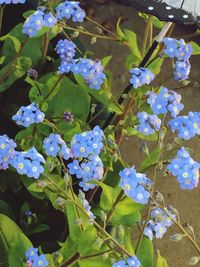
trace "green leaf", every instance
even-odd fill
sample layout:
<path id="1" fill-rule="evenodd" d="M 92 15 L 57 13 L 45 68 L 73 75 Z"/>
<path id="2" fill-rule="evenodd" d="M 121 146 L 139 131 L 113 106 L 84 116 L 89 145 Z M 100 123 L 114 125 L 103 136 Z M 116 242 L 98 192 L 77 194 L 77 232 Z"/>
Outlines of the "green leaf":
<path id="1" fill-rule="evenodd" d="M 159 57 L 157 58 L 150 64 L 148 68 L 151 69 L 152 72 L 157 75 L 158 74 L 160 73 L 162 65 L 164 61 L 164 58 L 161 58 Z"/>
<path id="2" fill-rule="evenodd" d="M 144 237 L 141 242 L 137 252 L 137 256 L 140 260 L 143 267 L 152 267 L 153 265 L 153 260 L 154 256 L 153 245 L 152 241 L 145 237 Z"/>
<path id="3" fill-rule="evenodd" d="M 140 210 L 141 210 L 143 206 L 134 202 L 132 199 L 127 197 L 128 198 L 126 198 L 118 203 L 114 211 L 110 221 L 114 224 L 116 225 L 120 225 L 120 224 L 128 226 L 132 226 L 133 225 L 141 219 L 140 214 Z"/>
<path id="4" fill-rule="evenodd" d="M 2 55 L 6 57 L 5 63 L 7 64 L 12 61 L 12 60 L 16 54 L 16 47 L 18 51 L 19 49 L 19 43 L 21 47 L 21 44 L 25 41 L 26 37 L 27 36 L 22 33 L 22 24 L 19 24 L 11 30 L 9 34 L 9 38 L 6 39 L 3 45 L 2 51 Z M 38 63 L 42 55 L 42 38 L 29 38 L 22 52 L 21 56 L 24 57 L 29 57 L 32 62 L 32 67 L 35 67 Z M 15 44 L 14 42 L 15 39 Z"/>
<path id="5" fill-rule="evenodd" d="M 57 91 L 56 95 L 54 95 L 54 97 L 48 101 L 48 109 L 46 112 L 47 115 L 51 117 L 58 117 L 63 115 L 65 111 L 71 111 L 75 118 L 78 118 L 84 121 L 87 119 L 89 113 L 90 107 L 90 97 L 89 97 L 87 92 L 80 86 L 75 84 L 70 80 L 66 77 L 64 77 L 61 81 L 59 85 L 58 84 L 56 92 Z M 49 80 L 47 83 L 48 88 L 52 87 L 54 83 L 53 84 L 52 78 L 50 82 Z"/>
<path id="6" fill-rule="evenodd" d="M 114 112 L 117 114 L 122 114 L 123 110 L 122 108 L 114 98 L 109 90 L 105 90 L 105 88 L 98 90 L 91 89 L 87 87 L 83 78 L 79 75 L 75 75 L 75 78 L 78 83 L 84 90 L 88 91 L 90 95 L 94 97 L 98 102 L 102 103 L 109 112 Z"/>
<path id="7" fill-rule="evenodd" d="M 195 42 L 191 41 L 190 44 L 191 42 L 192 48 L 193 50 L 192 55 L 199 55 L 200 53 L 200 46 Z"/>
<path id="8" fill-rule="evenodd" d="M 109 211 L 112 207 L 118 195 L 121 190 L 122 189 L 118 186 L 114 188 L 100 181 L 96 181 L 90 181 L 95 184 L 96 184 L 102 188 L 103 190 L 102 195 L 101 193 L 101 198 L 100 205 L 103 209 Z"/>
<path id="9" fill-rule="evenodd" d="M 158 249 L 157 254 L 158 252 L 157 263 L 156 267 L 168 267 L 168 264 L 166 260 L 163 256 L 160 255 L 160 251 Z"/>
<path id="10" fill-rule="evenodd" d="M 71 258 L 77 251 L 77 243 L 76 243 L 72 240 L 70 236 L 68 236 L 67 240 L 63 243 L 59 244 L 61 245 L 61 249 L 59 251 L 63 256 L 63 261 L 64 261 Z"/>
<path id="11" fill-rule="evenodd" d="M 161 150 L 160 147 L 155 147 L 157 148 L 153 150 L 149 155 L 141 164 L 141 170 L 143 171 L 147 169 L 149 167 L 157 163 L 158 163 L 158 161 L 160 157 Z"/>
<path id="12" fill-rule="evenodd" d="M 78 251 L 80 252 L 81 256 L 85 255 L 92 254 L 92 249 L 91 249 L 93 245 L 97 239 L 98 237 L 96 228 L 92 225 L 90 225 L 84 230 L 79 237 L 78 244 Z M 87 247 L 86 245 L 87 243 Z"/>
<path id="13" fill-rule="evenodd" d="M 26 250 L 30 248 L 32 245 L 28 238 L 23 234 L 21 230 L 10 218 L 3 214 L 0 214 L 0 261 L 2 266 L 7 267 L 12 266 L 23 267 L 23 261 Z"/>
<path id="14" fill-rule="evenodd" d="M 108 261 L 106 260 L 102 257 L 96 257 L 92 259 L 82 260 L 78 262 L 80 266 L 81 267 L 95 267 L 93 266 L 98 267 L 111 267 L 112 264 Z"/>
<path id="15" fill-rule="evenodd" d="M 7 65 L 3 68 L 0 71 L 0 80 L 5 74 L 6 76 L 4 80 L 0 85 L 0 92 L 4 91 L 5 90 L 13 84 L 16 80 L 21 78 L 31 67 L 32 63 L 31 59 L 27 57 L 20 57 L 14 65 L 11 63 Z M 9 72 L 9 75 L 6 75 L 7 72 Z"/>
<path id="16" fill-rule="evenodd" d="M 120 17 L 117 22 L 117 24 L 116 28 L 117 34 L 119 38 L 119 39 L 124 40 L 125 39 L 125 35 L 121 29 L 120 24 L 120 23 L 122 19 L 122 17 Z"/>
<path id="17" fill-rule="evenodd" d="M 108 57 L 104 57 L 101 61 L 102 64 L 105 68 L 107 66 L 112 58 L 112 56 L 106 56 Z"/>
<path id="18" fill-rule="evenodd" d="M 137 41 L 137 37 L 136 33 L 127 29 L 124 30 L 126 40 L 127 40 L 129 47 L 133 55 L 137 58 L 141 60 L 141 54 L 138 47 Z"/>

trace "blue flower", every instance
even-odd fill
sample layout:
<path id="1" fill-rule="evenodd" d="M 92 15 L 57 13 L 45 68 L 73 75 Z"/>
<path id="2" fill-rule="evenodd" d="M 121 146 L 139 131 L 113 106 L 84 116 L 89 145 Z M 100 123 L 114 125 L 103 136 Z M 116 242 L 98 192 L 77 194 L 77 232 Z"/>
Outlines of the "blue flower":
<path id="1" fill-rule="evenodd" d="M 59 153 L 65 160 L 68 160 L 71 156 L 70 151 L 65 142 L 61 137 L 59 134 L 50 134 L 49 137 L 45 138 L 43 142 L 43 146 L 45 150 L 45 152 L 48 156 L 57 157 Z"/>
<path id="2" fill-rule="evenodd" d="M 152 210 L 150 216 L 151 217 L 146 226 L 144 230 L 144 235 L 148 237 L 149 237 L 150 240 L 153 240 L 154 237 L 158 238 L 162 238 L 166 232 L 169 227 L 173 225 L 173 220 L 170 218 L 176 219 L 176 217 L 169 209 L 165 208 L 166 212 L 170 215 L 170 217 L 165 214 L 160 208 L 156 208 Z"/>
<path id="3" fill-rule="evenodd" d="M 103 83 L 106 78 L 105 74 L 103 72 L 104 68 L 100 61 L 94 61 L 90 59 L 87 59 L 81 58 L 73 62 L 72 68 L 72 72 L 75 74 L 80 74 L 84 79 L 91 89 L 94 89 L 99 90 L 101 87 Z"/>
<path id="4" fill-rule="evenodd" d="M 112 267 L 139 267 L 141 266 L 141 262 L 140 261 L 136 256 L 131 256 L 133 257 L 130 257 L 124 260 L 121 260 L 113 264 Z"/>
<path id="5" fill-rule="evenodd" d="M 29 261 L 33 261 L 38 258 L 38 248 L 34 248 L 32 247 L 27 250 L 25 256 L 26 254 L 26 259 Z"/>
<path id="6" fill-rule="evenodd" d="M 191 65 L 188 60 L 186 61 L 176 61 L 175 65 L 174 76 L 175 80 L 180 81 L 186 80 L 187 79 L 190 72 L 191 66 Z"/>
<path id="7" fill-rule="evenodd" d="M 192 48 L 191 44 L 186 44 L 184 40 L 183 39 L 179 40 L 173 38 L 169 38 L 167 37 L 163 39 L 163 43 L 165 44 L 165 48 L 164 53 L 170 57 L 171 58 L 175 58 L 179 60 L 180 61 L 185 61 L 189 59 L 191 57 L 192 53 Z"/>
<path id="8" fill-rule="evenodd" d="M 44 118 L 45 118 L 45 114 L 42 112 L 40 110 L 36 104 L 34 103 L 31 104 L 27 106 L 22 106 L 18 111 L 12 118 L 16 123 L 16 124 L 21 125 L 25 127 L 29 127 L 31 124 L 35 123 L 39 123 L 43 122 Z"/>
<path id="9" fill-rule="evenodd" d="M 96 217 L 92 212 L 91 210 L 91 206 L 90 206 L 88 201 L 85 199 L 84 198 L 83 203 L 84 207 L 90 219 L 89 220 L 90 224 L 94 224 L 93 223 Z"/>
<path id="10" fill-rule="evenodd" d="M 171 161 L 171 162 L 167 167 L 167 168 L 173 175 L 177 177 L 177 181 L 179 182 L 181 189 L 186 189 L 191 190 L 198 186 L 199 178 L 199 172 L 200 164 L 192 159 L 190 155 L 185 149 L 183 146 L 177 153 L 177 157 Z"/>
<path id="11" fill-rule="evenodd" d="M 64 60 L 64 62 L 69 62 L 67 63 L 71 62 L 75 55 L 76 51 L 76 46 L 72 41 L 68 41 L 67 39 L 63 40 L 59 40 L 56 46 L 55 50 L 62 60 Z"/>
<path id="12" fill-rule="evenodd" d="M 82 157 L 87 158 L 91 155 L 95 155 L 93 156 L 99 155 L 100 152 L 103 147 L 103 138 L 104 134 L 102 130 L 101 130 L 99 126 L 95 126 L 93 130 L 85 132 L 79 134 L 75 134 L 71 142 L 71 153 L 73 157 L 80 158 Z"/>
<path id="13" fill-rule="evenodd" d="M 144 112 L 140 112 L 137 114 L 138 120 L 139 118 L 139 123 L 137 127 L 136 126 L 137 131 L 138 131 L 145 135 L 149 135 L 154 133 L 160 129 L 161 125 L 161 120 L 157 117 L 159 116 L 153 115 L 149 115 L 148 113 Z"/>
<path id="14" fill-rule="evenodd" d="M 183 139 L 188 140 L 195 136 L 200 134 L 200 113 L 198 112 L 189 112 L 187 116 L 179 116 L 175 118 L 168 122 L 169 126 L 170 126 L 172 131 L 174 132 L 176 131 L 178 132 L 178 136 Z"/>
<path id="15" fill-rule="evenodd" d="M 140 267 L 141 265 L 141 263 L 139 259 L 135 256 L 128 258 L 127 261 L 129 267 Z"/>
<path id="16" fill-rule="evenodd" d="M 124 191 L 127 196 L 132 198 L 135 202 L 143 204 L 149 203 L 148 202 L 150 196 L 149 189 L 151 185 L 151 181 L 150 179 L 146 177 L 146 175 L 141 173 L 137 173 L 134 167 L 130 168 L 126 168 L 119 173 L 119 174 L 121 178 L 120 185 Z"/>
<path id="17" fill-rule="evenodd" d="M 152 82 L 151 81 L 155 79 L 155 76 L 149 69 L 145 68 L 133 68 L 130 72 L 132 75 L 132 79 L 131 77 L 130 82 L 135 89 L 136 89 L 146 84 L 148 85 Z"/>
<path id="18" fill-rule="evenodd" d="M 29 177 L 37 179 L 40 177 L 41 173 L 45 172 L 44 171 L 44 168 L 42 164 L 43 163 L 44 165 L 45 161 L 42 155 L 37 152 L 37 151 L 34 147 L 28 150 L 29 151 L 21 152 L 15 151 L 13 158 L 10 164 L 15 168 L 20 175 L 26 175 Z"/>
<path id="19" fill-rule="evenodd" d="M 48 262 L 45 255 L 43 254 L 41 254 L 41 255 L 34 259 L 32 267 L 44 267 L 48 266 L 49 263 Z"/>
<path id="20" fill-rule="evenodd" d="M 84 19 L 86 14 L 85 13 L 85 12 L 82 8 L 81 10 L 80 4 L 79 2 L 71 1 L 73 2 L 67 1 L 64 2 L 60 4 L 56 7 L 56 16 L 58 20 L 62 20 L 64 18 L 68 19 L 72 19 L 75 22 L 83 22 Z"/>
<path id="21" fill-rule="evenodd" d="M 87 159 L 86 159 L 81 163 L 80 163 L 76 160 L 74 160 L 71 164 L 70 162 L 67 166 L 69 169 L 69 173 L 72 175 L 77 175 L 75 176 L 79 179 L 82 179 L 80 183 L 79 182 L 80 187 L 82 187 L 84 191 L 87 191 L 96 187 L 97 186 L 88 182 L 91 180 L 101 180 L 103 176 L 104 170 L 102 161 L 99 157 L 99 156 L 91 156 Z"/>
<path id="22" fill-rule="evenodd" d="M 6 135 L 1 135 L 0 138 L 0 171 L 1 169 L 6 170 L 9 166 L 14 156 L 14 151 L 16 147 L 16 143 Z"/>
<path id="23" fill-rule="evenodd" d="M 30 36 L 28 37 L 33 37 L 44 27 L 49 27 L 51 28 L 56 24 L 57 20 L 52 14 L 51 12 L 45 14 L 43 10 L 42 9 L 35 12 L 27 18 L 23 26 L 23 33 L 24 33 Z"/>
<path id="24" fill-rule="evenodd" d="M 159 93 L 157 94 L 154 92 L 150 92 L 148 93 L 149 97 L 148 97 L 147 101 L 150 105 L 151 109 L 155 115 L 158 115 L 163 114 L 163 115 L 167 114 L 168 110 L 170 112 L 172 117 L 175 117 L 183 110 L 184 106 L 181 102 L 181 95 L 180 95 L 175 92 L 164 87 L 161 87 L 161 89 Z"/>
<path id="25" fill-rule="evenodd" d="M 24 4 L 26 1 L 27 0 L 0 0 L 0 4 Z"/>

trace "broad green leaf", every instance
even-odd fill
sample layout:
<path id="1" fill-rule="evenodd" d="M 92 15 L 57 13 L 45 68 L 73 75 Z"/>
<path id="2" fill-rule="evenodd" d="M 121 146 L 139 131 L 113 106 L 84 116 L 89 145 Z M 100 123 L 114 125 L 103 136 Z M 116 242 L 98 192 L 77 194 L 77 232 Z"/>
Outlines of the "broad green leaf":
<path id="1" fill-rule="evenodd" d="M 154 253 L 153 249 L 153 245 L 152 241 L 145 237 L 144 236 L 141 242 L 137 252 L 137 256 L 140 260 L 143 267 L 152 267 L 153 265 Z"/>
<path id="2" fill-rule="evenodd" d="M 28 238 L 25 236 L 21 230 L 10 218 L 3 214 L 0 214 L 0 261 L 3 267 L 16 266 L 23 267 L 23 261 L 26 250 L 30 248 L 32 245 Z"/>
<path id="3" fill-rule="evenodd" d="M 163 256 L 162 257 L 159 250 L 157 251 L 158 253 L 157 259 L 157 263 L 156 267 L 168 267 L 168 264 L 166 260 Z"/>
<path id="4" fill-rule="evenodd" d="M 96 184 L 102 188 L 103 190 L 102 195 L 101 193 L 101 197 L 100 206 L 105 210 L 110 210 L 112 207 L 118 195 L 121 190 L 122 189 L 118 186 L 114 188 L 100 181 L 90 181 L 95 184 Z"/>
<path id="5" fill-rule="evenodd" d="M 152 72 L 157 75 L 158 74 L 160 73 L 162 65 L 164 61 L 164 58 L 161 58 L 159 57 L 157 58 L 150 64 L 148 68 L 151 69 Z"/>
<path id="6" fill-rule="evenodd" d="M 66 260 L 71 258 L 71 257 L 76 254 L 78 250 L 77 249 L 77 243 L 72 240 L 70 236 L 68 236 L 65 242 L 60 244 L 61 248 L 59 251 L 63 256 L 63 261 L 67 261 Z"/>
<path id="7" fill-rule="evenodd" d="M 99 90 L 90 89 L 86 86 L 85 82 L 81 76 L 79 75 L 77 75 L 75 76 L 76 80 L 81 87 L 85 89 L 84 90 L 88 91 L 91 96 L 95 98 L 98 102 L 102 103 L 106 109 L 110 112 L 114 112 L 117 114 L 122 114 L 123 110 L 122 108 L 115 99 L 112 95 L 110 91 L 108 90 L 104 90 L 104 88 Z"/>
<path id="8" fill-rule="evenodd" d="M 131 226 L 133 225 L 141 219 L 140 214 L 140 210 L 141 210 L 143 206 L 134 202 L 132 199 L 127 197 L 118 203 L 114 211 L 110 221 L 114 224 L 118 225 L 123 224 L 121 225 Z"/>
<path id="9" fill-rule="evenodd" d="M 12 61 L 16 54 L 16 45 L 19 50 L 19 41 L 21 45 L 25 41 L 26 37 L 26 35 L 22 33 L 22 24 L 18 24 L 17 26 L 12 29 L 8 35 L 13 37 L 11 37 L 7 38 L 4 43 L 2 50 L 2 55 L 6 57 L 5 63 L 7 64 Z M 32 67 L 36 66 L 38 63 L 42 55 L 42 38 L 29 38 L 22 52 L 21 56 L 30 58 L 32 62 Z M 14 45 L 13 44 L 14 37 L 16 39 Z"/>
<path id="10" fill-rule="evenodd" d="M 5 67 L 0 70 L 0 80 L 2 79 L 2 81 L 0 85 L 0 92 L 4 91 L 5 90 L 10 86 L 18 79 L 19 79 L 31 68 L 32 62 L 30 58 L 26 57 L 19 57 L 14 65 L 11 63 L 5 66 Z M 6 76 L 3 79 L 2 77 Z"/>
<path id="11" fill-rule="evenodd" d="M 96 228 L 92 225 L 90 225 L 80 234 L 78 242 L 78 250 L 81 255 L 81 256 L 91 254 L 93 254 L 93 251 L 94 250 L 95 252 L 95 247 L 93 250 L 92 249 L 93 244 L 94 244 L 98 237 Z"/>
<path id="12" fill-rule="evenodd" d="M 48 109 L 46 113 L 50 116 L 54 117 L 58 117 L 63 115 L 65 111 L 71 111 L 75 118 L 78 118 L 82 120 L 86 120 L 88 116 L 90 108 L 90 97 L 89 97 L 87 92 L 80 86 L 75 84 L 66 77 L 64 77 L 58 86 L 57 90 L 57 94 L 49 101 L 48 102 Z M 49 80 L 47 83 L 48 88 L 52 87 L 54 83 L 48 84 Z"/>
<path id="13" fill-rule="evenodd" d="M 106 260 L 102 257 L 96 257 L 92 259 L 85 259 L 81 260 L 78 262 L 80 266 L 81 267 L 110 267 L 113 265 L 107 260 Z"/>

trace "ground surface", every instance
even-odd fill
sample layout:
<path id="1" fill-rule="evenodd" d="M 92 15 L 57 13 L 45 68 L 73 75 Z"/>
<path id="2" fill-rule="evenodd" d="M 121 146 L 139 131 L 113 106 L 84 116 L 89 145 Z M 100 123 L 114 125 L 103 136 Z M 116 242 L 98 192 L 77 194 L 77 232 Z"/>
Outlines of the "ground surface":
<path id="1" fill-rule="evenodd" d="M 188 192 L 190 191 L 181 191 L 174 177 L 167 177 L 162 179 L 158 177 L 156 187 L 165 197 L 166 204 L 171 204 L 179 210 L 182 222 L 191 224 L 194 228 L 196 235 L 196 239 L 200 242 L 200 185 L 198 189 Z M 144 28 L 144 23 L 142 19 L 137 16 L 137 12 L 132 8 L 118 4 L 114 1 L 96 0 L 97 2 L 105 4 L 98 5 L 92 0 L 88 10 L 98 22 L 115 24 L 118 17 L 122 16 L 124 20 L 122 26 L 130 29 L 134 31 L 138 34 L 139 44 L 141 44 Z M 127 53 L 126 49 L 113 42 L 106 42 L 98 41 L 96 44 L 92 45 L 90 50 L 94 52 L 96 58 L 101 58 L 112 54 L 113 58 L 109 66 L 114 78 L 113 89 L 114 95 L 118 96 L 127 83 L 123 81 L 123 75 L 125 72 L 124 64 Z M 161 249 L 161 254 L 165 255 L 168 261 L 170 267 L 186 267 L 189 257 L 195 255 L 195 251 L 189 242 L 185 240 L 178 243 L 169 241 L 169 237 L 171 233 L 176 233 L 177 230 L 174 226 L 164 239 L 155 242 L 157 248 Z M 138 166 L 143 156 L 141 152 L 141 144 L 137 138 L 130 138 L 125 140 L 121 146 L 121 151 L 123 156 L 128 163 Z M 179 92 L 182 95 L 185 106 L 185 113 L 190 110 L 195 111 L 200 111 L 200 88 L 191 87 L 189 88 L 180 89 Z M 199 67 L 200 56 L 192 58 L 192 69 L 191 80 L 200 82 Z M 200 139 L 193 139 L 189 144 L 190 147 L 194 149 L 192 155 L 194 159 L 200 161 Z M 191 27 L 176 26 L 174 36 L 180 36 L 180 35 L 191 31 Z M 157 83 L 168 78 L 171 69 L 168 65 L 164 67 L 163 66 L 162 75 L 158 78 Z M 170 90 L 178 86 L 171 82 L 170 82 Z"/>

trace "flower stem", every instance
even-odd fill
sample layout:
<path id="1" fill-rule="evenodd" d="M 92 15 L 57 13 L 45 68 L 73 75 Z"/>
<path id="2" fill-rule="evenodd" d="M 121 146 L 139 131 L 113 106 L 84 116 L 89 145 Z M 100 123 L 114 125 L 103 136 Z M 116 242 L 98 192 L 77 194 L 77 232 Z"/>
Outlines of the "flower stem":
<path id="1" fill-rule="evenodd" d="M 95 221 L 93 223 L 96 229 L 100 232 L 107 238 L 113 242 L 120 251 L 121 251 L 129 257 L 131 257 L 131 254 L 116 240 L 105 230 Z M 86 211 L 85 210 L 79 203 L 66 193 L 66 191 L 52 180 L 49 176 L 45 175 L 45 176 L 49 182 L 50 182 L 60 191 L 58 192 L 62 192 L 63 196 L 65 196 L 65 198 L 73 202 L 77 207 L 86 217 L 90 218 Z"/>

